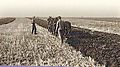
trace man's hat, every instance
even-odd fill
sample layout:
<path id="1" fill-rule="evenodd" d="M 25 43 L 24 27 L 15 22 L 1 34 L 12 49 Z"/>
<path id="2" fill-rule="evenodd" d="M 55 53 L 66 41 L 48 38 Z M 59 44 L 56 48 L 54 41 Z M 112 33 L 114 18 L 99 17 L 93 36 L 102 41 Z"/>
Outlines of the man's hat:
<path id="1" fill-rule="evenodd" d="M 52 18 L 52 16 L 49 16 L 49 18 Z"/>
<path id="2" fill-rule="evenodd" d="M 35 18 L 35 16 L 32 17 Z"/>
<path id="3" fill-rule="evenodd" d="M 58 16 L 59 19 L 61 19 L 61 16 Z"/>

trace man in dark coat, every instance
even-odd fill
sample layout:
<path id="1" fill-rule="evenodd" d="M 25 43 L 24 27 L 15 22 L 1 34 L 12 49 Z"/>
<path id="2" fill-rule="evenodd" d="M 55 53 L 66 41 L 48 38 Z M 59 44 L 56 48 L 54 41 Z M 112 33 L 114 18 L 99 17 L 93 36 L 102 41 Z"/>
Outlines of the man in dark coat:
<path id="1" fill-rule="evenodd" d="M 52 25 L 51 21 L 52 23 L 52 17 L 50 15 L 48 19 L 47 18 L 48 27 L 48 31 L 51 32 L 52 32 L 51 29 L 51 23 Z"/>
<path id="2" fill-rule="evenodd" d="M 37 34 L 36 31 L 35 19 L 35 17 L 34 15 L 32 22 L 32 34 Z"/>

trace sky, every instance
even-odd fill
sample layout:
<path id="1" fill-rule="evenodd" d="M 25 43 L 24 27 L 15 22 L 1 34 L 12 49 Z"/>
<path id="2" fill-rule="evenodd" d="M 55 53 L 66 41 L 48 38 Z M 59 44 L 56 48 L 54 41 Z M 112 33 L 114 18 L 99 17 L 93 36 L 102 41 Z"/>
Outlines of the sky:
<path id="1" fill-rule="evenodd" d="M 0 0 L 0 16 L 39 16 L 43 17 L 52 16 L 59 16 L 57 15 L 64 16 L 73 16 L 77 17 L 84 16 L 103 16 L 101 17 L 106 16 L 120 16 L 120 0 Z"/>

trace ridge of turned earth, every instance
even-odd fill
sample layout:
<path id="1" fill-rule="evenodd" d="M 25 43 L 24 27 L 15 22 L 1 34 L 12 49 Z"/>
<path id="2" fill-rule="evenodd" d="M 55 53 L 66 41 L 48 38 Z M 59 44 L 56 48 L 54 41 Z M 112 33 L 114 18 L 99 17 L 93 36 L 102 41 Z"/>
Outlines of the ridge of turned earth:
<path id="1" fill-rule="evenodd" d="M 14 17 L 10 17 L 2 18 L 0 16 L 0 25 L 9 23 L 14 21 L 16 19 Z"/>
<path id="2" fill-rule="evenodd" d="M 66 43 L 65 43 L 62 45 L 59 44 L 59 39 L 52 35 L 44 28 L 40 26 L 36 25 L 37 27 L 37 35 L 32 35 L 31 32 L 31 20 L 26 18 L 16 18 L 16 20 L 8 24 L 2 25 L 0 25 L 0 65 L 24 65 L 29 66 L 27 65 L 36 66 L 45 66 L 43 65 L 52 66 L 72 66 L 89 67 L 94 67 L 95 65 L 95 61 L 89 57 L 83 57 L 81 53 L 80 52 L 75 50 L 74 48 L 70 46 Z M 98 67 L 103 67 L 101 66 L 95 66 Z"/>

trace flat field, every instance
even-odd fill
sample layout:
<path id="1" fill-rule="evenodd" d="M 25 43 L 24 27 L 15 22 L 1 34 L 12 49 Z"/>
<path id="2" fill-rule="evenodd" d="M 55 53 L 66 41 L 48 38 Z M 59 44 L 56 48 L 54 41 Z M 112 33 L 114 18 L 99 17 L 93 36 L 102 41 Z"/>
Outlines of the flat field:
<path id="1" fill-rule="evenodd" d="M 71 21 L 71 23 L 75 26 L 83 28 L 89 29 L 93 31 L 99 31 L 111 33 L 115 34 L 119 34 L 120 36 L 120 18 L 84 18 L 74 17 L 70 17 L 68 18 L 63 18 L 63 20 Z"/>
<path id="2" fill-rule="evenodd" d="M 119 67 L 120 63 L 120 35 L 118 34 L 119 32 L 119 21 L 113 20 L 107 18 L 103 20 L 104 19 L 96 18 L 87 18 L 71 17 L 63 18 L 63 20 L 72 22 L 73 27 L 72 25 L 72 29 L 69 35 L 65 36 L 68 38 L 65 41 L 65 43 L 61 45 L 58 38 L 52 35 L 47 30 L 47 25 L 46 18 L 38 17 L 40 18 L 36 18 L 35 22 L 37 23 L 37 33 L 39 34 L 35 35 L 31 34 L 31 28 L 32 28 L 31 24 L 32 22 L 30 18 L 16 18 L 13 22 L 6 24 L 4 24 L 0 25 L 0 65 L 24 65 L 41 66 L 45 65 L 52 66 L 58 66 L 56 65 L 65 66 L 77 66 L 86 67 L 84 66 L 94 67 L 94 66 L 98 67 L 102 67 L 104 66 L 96 66 L 96 65 L 97 63 L 106 65 L 106 67 Z M 120 18 L 116 19 L 119 20 L 119 19 Z M 116 29 L 117 31 L 114 30 Z M 109 31 L 108 29 L 109 27 Z"/>

